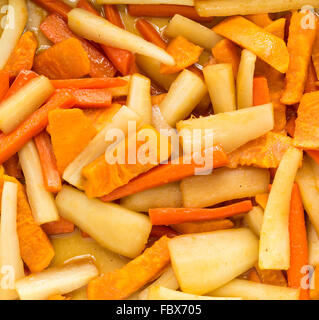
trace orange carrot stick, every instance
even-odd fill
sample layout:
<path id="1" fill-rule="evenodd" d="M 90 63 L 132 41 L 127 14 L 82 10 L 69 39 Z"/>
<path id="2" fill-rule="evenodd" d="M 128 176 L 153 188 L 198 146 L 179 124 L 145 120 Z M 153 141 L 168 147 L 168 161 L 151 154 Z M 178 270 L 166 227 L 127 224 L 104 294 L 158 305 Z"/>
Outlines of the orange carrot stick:
<path id="1" fill-rule="evenodd" d="M 60 220 L 52 222 L 46 223 L 42 225 L 41 226 L 44 231 L 47 235 L 53 235 L 70 233 L 74 231 L 75 227 L 75 225 L 71 222 L 61 217 L 60 216 Z"/>
<path id="2" fill-rule="evenodd" d="M 190 164 L 183 163 L 183 157 L 180 157 L 179 164 L 170 163 L 166 164 L 162 164 L 137 177 L 132 180 L 127 184 L 113 191 L 109 194 L 101 198 L 101 200 L 107 202 L 115 200 L 131 194 L 165 184 L 171 182 L 178 181 L 189 176 L 193 176 L 195 174 L 195 170 L 199 167 L 195 162 L 192 156 L 191 158 L 192 160 Z M 228 158 L 222 147 L 219 145 L 213 146 L 213 168 L 221 167 L 228 164 Z"/>
<path id="3" fill-rule="evenodd" d="M 48 101 L 48 102 L 36 111 L 31 115 L 13 131 L 6 135 L 1 133 L 0 138 L 0 165 L 7 160 L 17 152 L 31 139 L 42 131 L 48 124 L 48 113 L 52 110 L 59 108 L 69 108 L 73 107 L 75 103 L 75 99 L 71 92 L 67 90 L 60 89 L 55 92 Z"/>
<path id="4" fill-rule="evenodd" d="M 306 228 L 305 223 L 304 210 L 300 193 L 299 189 L 297 184 L 295 183 L 292 191 L 290 207 L 289 224 L 290 246 L 290 267 L 287 272 L 288 278 L 288 283 L 289 287 L 300 288 L 300 300 L 309 300 L 309 290 L 301 287 L 303 277 L 304 278 L 305 274 L 301 271 L 303 267 L 308 265 L 308 249 Z"/>
<path id="5" fill-rule="evenodd" d="M 140 32 L 144 39 L 164 49 L 166 49 L 167 44 L 161 37 L 158 32 L 153 26 L 153 25 L 146 20 L 141 18 L 137 20 L 136 25 L 137 30 Z"/>
<path id="6" fill-rule="evenodd" d="M 57 89 L 67 88 L 72 89 L 102 89 L 125 86 L 127 83 L 127 81 L 123 79 L 119 78 L 83 78 L 79 79 L 73 79 L 55 80 L 51 80 L 52 85 Z"/>
<path id="7" fill-rule="evenodd" d="M 256 14 L 246 15 L 245 18 L 251 21 L 257 25 L 263 28 L 267 27 L 269 25 L 273 22 L 270 18 L 268 13 L 264 13 L 260 14 Z"/>
<path id="8" fill-rule="evenodd" d="M 8 175 L 18 179 L 22 179 L 23 177 L 23 176 L 20 164 L 19 163 L 19 159 L 17 154 L 15 154 L 6 161 L 3 165 L 4 168 L 6 173 Z"/>
<path id="9" fill-rule="evenodd" d="M 315 150 L 306 150 L 306 152 L 318 165 L 319 163 L 319 151 Z"/>
<path id="10" fill-rule="evenodd" d="M 22 35 L 17 44 L 15 48 L 11 54 L 3 70 L 9 71 L 10 77 L 16 77 L 20 71 L 25 70 L 31 70 L 33 65 L 34 57 L 38 44 L 37 40 L 35 36 L 31 31 L 27 31 Z"/>
<path id="11" fill-rule="evenodd" d="M 229 219 L 216 219 L 218 220 L 213 220 L 194 222 L 189 222 L 177 224 L 172 225 L 172 228 L 176 231 L 181 233 L 182 234 L 199 233 L 215 231 L 220 230 L 233 228 L 234 227 L 234 223 Z"/>
<path id="12" fill-rule="evenodd" d="M 186 222 L 207 221 L 207 220 L 227 218 L 238 214 L 247 212 L 252 209 L 252 202 L 249 200 L 236 203 L 222 207 L 202 209 L 203 208 L 159 208 L 149 209 L 149 214 L 152 225 L 168 225 L 181 223 Z"/>
<path id="13" fill-rule="evenodd" d="M 73 89 L 72 92 L 76 100 L 76 106 L 79 108 L 102 108 L 109 107 L 112 103 L 112 96 L 111 92 L 107 89 Z"/>
<path id="14" fill-rule="evenodd" d="M 57 168 L 56 161 L 51 142 L 50 137 L 46 131 L 44 131 L 37 135 L 34 139 L 38 152 L 40 158 L 43 176 L 44 184 L 46 188 L 49 192 L 56 193 L 60 191 L 62 187 L 61 179 Z"/>
<path id="15" fill-rule="evenodd" d="M 105 18 L 113 24 L 123 29 L 125 28 L 124 24 L 118 11 L 116 6 L 114 5 L 104 5 Z"/>
<path id="16" fill-rule="evenodd" d="M 316 84 L 317 80 L 318 81 L 315 69 L 313 64 L 312 61 L 310 61 L 308 71 L 308 73 L 305 85 L 305 93 L 313 92 L 318 90 L 318 86 Z"/>
<path id="17" fill-rule="evenodd" d="M 253 105 L 256 106 L 265 104 L 270 102 L 270 96 L 267 79 L 264 77 L 255 77 L 253 81 Z"/>
<path id="18" fill-rule="evenodd" d="M 120 300 L 124 299 L 132 294 L 159 275 L 169 262 L 170 258 L 168 247 L 169 238 L 163 236 L 149 248 L 145 250 L 142 254 L 130 262 L 120 269 L 106 274 L 90 281 L 88 285 L 87 292 L 89 300 Z"/>
<path id="19" fill-rule="evenodd" d="M 34 2 L 46 10 L 51 13 L 55 13 L 59 15 L 64 19 L 67 21 L 68 17 L 67 15 L 72 8 L 63 2 L 59 0 L 34 0 Z"/>
<path id="20" fill-rule="evenodd" d="M 150 237 L 160 238 L 165 235 L 169 238 L 175 237 L 175 236 L 179 235 L 179 233 L 175 231 L 171 228 L 166 226 L 153 226 L 151 230 Z"/>
<path id="21" fill-rule="evenodd" d="M 72 37 L 73 38 L 77 38 L 81 41 L 82 45 L 88 54 L 91 64 L 90 76 L 99 78 L 100 77 L 112 77 L 116 74 L 116 70 L 110 61 L 93 45 L 88 41 L 82 38 L 76 36 L 69 28 L 66 22 L 59 16 L 55 14 L 51 14 L 40 24 L 40 29 L 48 39 L 54 43 L 57 43 Z"/>
<path id="22" fill-rule="evenodd" d="M 128 8 L 129 15 L 138 17 L 142 16 L 147 17 L 172 17 L 176 14 L 179 14 L 196 21 L 201 22 L 207 22 L 212 21 L 213 17 L 200 17 L 194 7 L 181 5 L 166 5 L 163 4 L 159 5 L 129 5 Z"/>
<path id="23" fill-rule="evenodd" d="M 2 100 L 7 93 L 9 89 L 9 73 L 5 71 L 0 71 L 0 101 Z"/>

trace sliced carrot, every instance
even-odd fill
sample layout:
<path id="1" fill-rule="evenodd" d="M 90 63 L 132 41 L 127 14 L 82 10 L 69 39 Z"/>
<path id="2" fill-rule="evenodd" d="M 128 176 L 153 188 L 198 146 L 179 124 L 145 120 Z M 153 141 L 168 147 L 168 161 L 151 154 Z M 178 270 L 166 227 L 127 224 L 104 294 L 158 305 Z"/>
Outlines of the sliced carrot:
<path id="1" fill-rule="evenodd" d="M 141 18 L 139 19 L 138 19 L 135 25 L 138 31 L 140 32 L 144 39 L 166 50 L 167 44 L 161 37 L 158 32 L 151 23 L 146 20 L 142 18 Z"/>
<path id="2" fill-rule="evenodd" d="M 85 116 L 82 110 L 78 109 L 74 109 L 66 110 L 58 109 L 50 112 L 48 117 L 49 123 L 49 131 L 51 136 L 52 144 L 57 163 L 58 169 L 61 175 L 65 169 L 86 146 L 95 135 L 96 131 L 91 120 Z"/>
<path id="3" fill-rule="evenodd" d="M 300 288 L 300 300 L 309 300 L 309 289 L 304 288 L 301 286 L 303 278 L 305 277 L 305 273 L 302 272 L 302 268 L 308 265 L 308 250 L 307 235 L 305 223 L 304 210 L 300 193 L 298 185 L 295 183 L 292 191 L 290 207 L 289 224 L 290 246 L 290 267 L 287 272 L 288 279 L 288 283 L 289 287 Z"/>
<path id="4" fill-rule="evenodd" d="M 104 10 L 106 18 L 109 21 L 113 24 L 123 29 L 125 28 L 124 24 L 118 11 L 116 5 L 104 5 Z"/>
<path id="5" fill-rule="evenodd" d="M 1 70 L 0 73 L 0 103 L 3 98 L 4 98 L 7 93 L 9 89 L 9 73 Z"/>
<path id="6" fill-rule="evenodd" d="M 246 15 L 245 18 L 251 21 L 257 25 L 263 28 L 267 27 L 269 25 L 273 22 L 270 18 L 268 13 L 264 13 L 260 14 L 256 14 Z"/>
<path id="7" fill-rule="evenodd" d="M 71 222 L 61 217 L 60 216 L 60 220 L 43 224 L 41 226 L 44 231 L 47 235 L 53 235 L 70 233 L 74 231 L 75 227 L 75 225 Z"/>
<path id="8" fill-rule="evenodd" d="M 315 150 L 306 150 L 306 152 L 318 165 L 319 163 L 319 151 Z"/>
<path id="9" fill-rule="evenodd" d="M 287 281 L 281 270 L 274 270 L 260 269 L 256 263 L 255 268 L 255 269 L 262 283 L 272 285 L 278 286 L 282 286 L 287 287 Z"/>
<path id="10" fill-rule="evenodd" d="M 176 14 L 178 14 L 199 22 L 208 22 L 212 21 L 213 17 L 201 17 L 197 12 L 194 7 L 190 6 L 180 5 L 167 5 L 163 4 L 159 5 L 147 5 L 128 5 L 128 11 L 131 16 L 140 17 L 142 16 L 147 17 L 172 17 Z"/>
<path id="11" fill-rule="evenodd" d="M 101 77 L 112 77 L 116 74 L 116 70 L 112 64 L 96 47 L 86 40 L 82 38 L 76 36 L 69 28 L 66 22 L 59 16 L 55 14 L 51 14 L 40 24 L 40 29 L 48 39 L 54 43 L 60 42 L 69 38 L 76 38 L 80 40 L 83 47 L 86 51 L 90 60 L 90 76 L 98 78 Z"/>
<path id="12" fill-rule="evenodd" d="M 106 274 L 90 281 L 88 285 L 87 292 L 89 300 L 120 300 L 124 299 L 139 289 L 159 275 L 162 270 L 166 267 L 170 260 L 168 245 L 169 238 L 163 236 L 149 248 L 145 250 L 142 254 L 130 262 L 120 269 Z"/>
<path id="13" fill-rule="evenodd" d="M 227 219 L 219 219 L 215 220 L 206 221 L 194 222 L 188 222 L 177 224 L 172 225 L 172 228 L 177 231 L 183 234 L 198 233 L 209 232 L 218 230 L 229 229 L 233 227 L 234 227 L 234 223 L 231 220 Z"/>
<path id="14" fill-rule="evenodd" d="M 253 81 L 253 105 L 256 106 L 265 104 L 270 102 L 270 96 L 267 79 L 264 77 L 255 77 Z"/>
<path id="15" fill-rule="evenodd" d="M 308 73 L 305 85 L 305 93 L 313 92 L 318 90 L 318 88 L 317 84 L 316 84 L 318 80 L 314 66 L 312 62 L 313 61 L 310 61 L 308 71 Z"/>
<path id="16" fill-rule="evenodd" d="M 17 44 L 15 48 L 11 54 L 5 66 L 4 65 L 4 70 L 9 72 L 10 77 L 16 77 L 20 71 L 25 70 L 31 70 L 33 63 L 35 54 L 38 44 L 37 40 L 35 36 L 31 31 L 27 31 L 22 35 Z"/>
<path id="17" fill-rule="evenodd" d="M 64 19 L 67 21 L 69 12 L 72 8 L 63 2 L 58 0 L 59 1 L 53 0 L 34 0 L 34 2 L 46 10 L 51 13 L 55 13 L 59 15 Z"/>
<path id="18" fill-rule="evenodd" d="M 11 157 L 8 160 L 2 164 L 5 170 L 5 173 L 17 179 L 22 179 L 23 177 L 22 171 L 21 167 L 19 163 L 19 158 L 17 154 L 15 154 Z"/>
<path id="19" fill-rule="evenodd" d="M 10 181 L 18 184 L 17 218 L 17 230 L 19 242 L 20 253 L 23 260 L 31 272 L 40 272 L 49 266 L 55 254 L 54 250 L 47 236 L 38 224 L 34 220 L 23 185 L 19 181 L 12 177 L 4 175 L 2 179 L 0 179 L 0 194 L 4 181 Z"/>
<path id="20" fill-rule="evenodd" d="M 80 79 L 73 79 L 55 80 L 51 80 L 52 85 L 57 89 L 104 89 L 108 88 L 121 87 L 126 85 L 127 81 L 123 79 L 119 78 L 82 78 Z"/>
<path id="21" fill-rule="evenodd" d="M 152 225 L 166 225 L 177 224 L 187 222 L 205 221 L 215 219 L 221 219 L 230 217 L 238 214 L 247 212 L 252 209 L 252 204 L 250 200 L 240 202 L 236 203 L 222 207 L 214 208 L 203 208 L 205 209 L 197 208 L 159 208 L 149 209 L 149 214 Z"/>
<path id="22" fill-rule="evenodd" d="M 187 161 L 183 161 L 187 158 L 180 157 L 178 164 L 175 164 L 171 162 L 167 164 L 162 164 L 153 169 L 146 173 L 142 174 L 125 185 L 115 190 L 109 194 L 101 198 L 101 200 L 107 202 L 115 200 L 131 194 L 165 184 L 171 182 L 175 182 L 187 177 L 195 175 L 196 168 L 200 168 L 194 160 L 193 154 L 190 158 L 190 165 Z M 212 167 L 215 168 L 221 167 L 228 164 L 228 158 L 222 147 L 219 145 L 213 146 L 213 160 Z"/>
<path id="23" fill-rule="evenodd" d="M 150 237 L 159 238 L 160 238 L 163 236 L 167 236 L 168 238 L 172 238 L 179 235 L 179 233 L 175 231 L 171 228 L 166 226 L 153 226 L 151 230 Z"/>
<path id="24" fill-rule="evenodd" d="M 238 69 L 240 61 L 240 48 L 234 44 L 234 43 L 227 39 L 223 39 L 218 42 L 212 49 L 212 53 L 217 63 L 230 63 L 232 64 L 234 76 L 237 77 Z"/>
<path id="25" fill-rule="evenodd" d="M 301 12 L 293 12 L 291 20 L 289 30 L 288 44 L 287 44 L 289 55 L 289 67 L 286 74 L 286 83 L 284 91 L 281 98 L 281 102 L 287 105 L 292 105 L 299 102 L 304 92 L 311 55 L 316 33 L 317 18 L 310 12 L 303 13 Z M 311 15 L 315 23 L 315 29 L 307 28 L 303 27 L 303 22 L 308 15 Z"/>
<path id="26" fill-rule="evenodd" d="M 181 36 L 178 36 L 171 41 L 168 46 L 166 50 L 175 60 L 175 66 L 170 66 L 162 64 L 160 68 L 160 73 L 167 74 L 175 73 L 180 71 L 192 65 L 197 62 L 203 50 L 204 49 L 190 42 L 185 38 Z"/>
<path id="27" fill-rule="evenodd" d="M 79 8 L 86 10 L 94 14 L 98 14 L 97 10 L 94 8 L 93 7 L 87 0 L 79 0 L 77 3 L 76 7 Z"/>
<path id="28" fill-rule="evenodd" d="M 7 135 L 4 134 L 0 135 L 0 165 L 7 160 L 17 152 L 31 139 L 42 131 L 48 124 L 48 113 L 52 110 L 59 108 L 69 108 L 74 107 L 75 99 L 71 93 L 67 90 L 60 89 L 55 92 L 48 101 L 48 102 L 36 111 L 31 115 L 13 131 Z"/>
<path id="29" fill-rule="evenodd" d="M 266 31 L 252 22 L 240 16 L 227 18 L 213 28 L 215 32 L 231 40 L 241 46 L 252 51 L 254 53 L 261 59 L 283 74 L 287 71 L 289 62 L 289 54 L 285 42 L 279 38 Z"/>
<path id="30" fill-rule="evenodd" d="M 285 18 L 281 18 L 274 21 L 263 29 L 267 30 L 266 31 L 271 33 L 279 38 L 284 40 L 285 34 L 286 19 Z"/>
<path id="31" fill-rule="evenodd" d="M 58 171 L 55 157 L 52 146 L 50 137 L 46 131 L 44 131 L 37 135 L 34 139 L 38 152 L 41 164 L 42 171 L 45 188 L 50 192 L 54 193 L 58 193 L 62 188 L 62 184 L 60 176 Z"/>
<path id="32" fill-rule="evenodd" d="M 249 281 L 258 282 L 256 283 L 261 283 L 261 281 L 257 272 L 255 268 L 252 268 L 249 272 L 247 278 Z"/>
<path id="33" fill-rule="evenodd" d="M 81 43 L 78 39 L 74 38 L 69 38 L 58 43 L 53 45 L 53 46 L 37 55 L 34 61 L 34 70 L 38 73 L 46 76 L 51 79 L 61 79 L 80 78 L 90 73 L 90 61 L 87 53 L 84 49 Z"/>
<path id="34" fill-rule="evenodd" d="M 84 238 L 90 238 L 90 235 L 87 233 L 81 230 L 81 236 Z"/>
<path id="35" fill-rule="evenodd" d="M 76 107 L 81 108 L 102 108 L 109 107 L 112 103 L 112 95 L 110 90 L 108 89 L 73 89 L 72 92 L 76 100 Z"/>

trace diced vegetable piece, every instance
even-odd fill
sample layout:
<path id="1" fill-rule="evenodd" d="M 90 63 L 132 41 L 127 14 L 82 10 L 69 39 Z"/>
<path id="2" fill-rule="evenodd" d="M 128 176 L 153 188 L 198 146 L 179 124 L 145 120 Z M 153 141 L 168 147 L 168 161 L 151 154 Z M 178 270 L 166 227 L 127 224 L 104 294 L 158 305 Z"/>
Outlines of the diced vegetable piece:
<path id="1" fill-rule="evenodd" d="M 318 0 L 280 0 L 282 1 L 272 0 L 263 1 L 257 0 L 214 0 L 206 1 L 196 1 L 195 7 L 200 16 L 204 17 L 213 16 L 221 16 L 238 15 L 255 14 L 268 12 L 273 13 L 299 9 L 306 5 L 317 7 L 319 5 Z"/>
<path id="2" fill-rule="evenodd" d="M 170 254 L 172 262 L 172 266 L 180 286 L 183 292 L 201 295 L 211 291 L 225 284 L 252 267 L 258 258 L 258 240 L 249 229 L 241 228 L 237 229 L 216 231 L 207 233 L 187 235 L 176 237 L 170 240 L 169 245 Z"/>
<path id="3" fill-rule="evenodd" d="M 18 42 L 20 37 L 23 32 L 27 22 L 28 16 L 27 8 L 25 0 L 8 0 L 8 13 L 5 19 L 4 30 L 1 35 L 0 40 L 0 45 L 1 49 L 0 56 L 0 71 L 4 67 Z M 3 21 L 3 18 L 0 20 Z"/>
<path id="4" fill-rule="evenodd" d="M 87 233 L 103 246 L 111 250 L 127 257 L 134 258 L 143 250 L 151 230 L 151 224 L 149 220 L 145 215 L 134 212 L 115 204 L 105 203 L 95 199 L 88 199 L 85 194 L 69 186 L 64 186 L 57 196 L 56 201 L 60 215 L 67 220 L 71 221 L 81 229 Z"/>
<path id="5" fill-rule="evenodd" d="M 183 207 L 198 208 L 211 206 L 229 200 L 237 199 L 255 196 L 257 194 L 265 192 L 268 190 L 269 180 L 269 172 L 264 169 L 249 167 L 243 167 L 235 169 L 222 168 L 214 170 L 212 174 L 208 175 L 196 176 L 190 177 L 182 180 L 181 184 L 181 188 L 183 199 Z"/>
<path id="6" fill-rule="evenodd" d="M 147 249 L 139 256 L 120 269 L 116 271 L 103 275 L 103 276 L 91 281 L 88 286 L 88 298 L 91 300 L 117 300 L 124 299 L 138 290 L 157 276 L 166 266 L 169 262 L 170 258 L 167 244 L 169 240 L 165 235 L 157 241 L 151 247 Z"/>
<path id="7" fill-rule="evenodd" d="M 289 58 L 289 54 L 286 45 L 284 41 L 261 28 L 243 17 L 238 16 L 226 19 L 212 29 L 212 30 L 249 50 L 262 60 L 269 64 L 279 72 L 284 73 L 288 70 Z"/>
<path id="8" fill-rule="evenodd" d="M 169 90 L 167 95 L 160 105 L 160 108 L 163 116 L 170 125 L 173 126 L 179 121 L 184 119 L 189 116 L 192 111 L 205 95 L 207 91 L 206 87 L 204 83 L 201 78 L 200 78 L 192 72 L 184 69 L 172 84 Z"/>
<path id="9" fill-rule="evenodd" d="M 194 222 L 188 222 L 172 225 L 172 228 L 178 232 L 182 234 L 186 234 L 199 233 L 215 231 L 219 230 L 230 229 L 234 227 L 234 223 L 229 219 L 219 219 L 215 220 L 204 221 Z"/>
<path id="10" fill-rule="evenodd" d="M 169 266 L 162 274 L 159 278 L 150 285 L 143 290 L 138 294 L 138 299 L 141 300 L 147 300 L 148 298 L 149 293 L 152 288 L 156 286 L 159 286 L 170 289 L 175 290 L 179 288 L 179 286 L 173 270 L 171 266 Z"/>
<path id="11" fill-rule="evenodd" d="M 104 19 L 82 9 L 77 8 L 70 11 L 68 15 L 68 23 L 70 28 L 78 34 L 85 37 L 87 39 L 118 48 L 127 50 L 152 57 L 168 65 L 174 65 L 174 59 L 162 49 L 147 41 L 116 26 Z M 99 33 L 95 32 L 99 29 Z"/>
<path id="12" fill-rule="evenodd" d="M 236 110 L 236 96 L 234 78 L 233 72 L 231 64 L 217 64 L 213 65 L 209 65 L 203 68 L 203 73 L 215 114 L 225 112 L 232 111 Z"/>
<path id="13" fill-rule="evenodd" d="M 53 221 L 57 221 L 59 217 L 57 209 L 55 205 L 53 195 L 47 191 L 44 185 L 43 178 L 42 170 L 38 153 L 35 144 L 31 139 L 19 152 L 19 158 L 23 172 L 25 177 L 26 185 L 26 189 L 28 197 L 29 202 L 32 209 L 33 216 L 38 224 L 41 224 Z"/>
<path id="14" fill-rule="evenodd" d="M 267 79 L 264 77 L 254 77 L 253 80 L 253 105 L 256 106 L 268 103 L 271 101 L 270 96 Z"/>
<path id="15" fill-rule="evenodd" d="M 251 281 L 235 279 L 224 286 L 210 293 L 210 295 L 215 296 L 241 297 L 246 300 L 299 300 L 299 290 L 291 288 L 258 283 Z"/>
<path id="16" fill-rule="evenodd" d="M 237 92 L 237 103 L 238 109 L 246 108 L 253 106 L 253 83 L 254 73 L 255 69 L 256 55 L 247 49 L 243 49 L 241 54 L 241 58 L 239 66 L 236 84 Z M 265 102 L 268 103 L 269 101 Z"/>
<path id="17" fill-rule="evenodd" d="M 169 37 L 174 38 L 178 36 L 182 36 L 195 44 L 199 45 L 199 46 L 209 50 L 213 48 L 217 42 L 223 39 L 213 31 L 199 23 L 196 22 L 180 14 L 176 14 L 170 21 L 168 25 L 165 30 L 165 34 Z"/>
<path id="18" fill-rule="evenodd" d="M 41 226 L 43 230 L 44 230 L 46 234 L 51 235 L 64 234 L 73 232 L 75 227 L 73 223 L 65 219 L 61 218 L 57 221 L 46 223 Z"/>
<path id="19" fill-rule="evenodd" d="M 98 275 L 98 271 L 94 264 L 90 262 L 85 261 L 81 262 L 70 263 L 56 268 L 50 268 L 40 273 L 31 274 L 31 275 L 16 282 L 16 288 L 21 300 L 38 300 L 45 299 L 54 294 L 63 294 L 71 292 L 87 284 L 92 279 Z"/>
<path id="20" fill-rule="evenodd" d="M 112 94 L 110 90 L 108 89 L 71 89 L 74 96 L 76 100 L 76 106 L 79 108 L 104 108 L 109 107 L 112 103 Z"/>
<path id="21" fill-rule="evenodd" d="M 16 128 L 24 121 L 46 101 L 50 95 L 54 92 L 54 88 L 51 83 L 49 79 L 43 76 L 41 76 L 32 80 L 23 87 L 15 94 L 4 100 L 0 105 L 0 128 L 4 133 L 8 133 L 12 131 Z"/>
<path id="22" fill-rule="evenodd" d="M 263 210 L 258 206 L 256 206 L 246 214 L 244 218 L 244 221 L 248 226 L 255 234 L 255 235 L 259 237 L 260 236 L 260 232 L 263 220 Z"/>
<path id="23" fill-rule="evenodd" d="M 151 92 L 151 83 L 149 79 L 139 74 L 135 74 L 131 76 L 129 92 L 127 99 L 127 106 L 138 114 L 141 118 L 141 124 L 151 124 L 152 118 Z"/>
<path id="24" fill-rule="evenodd" d="M 120 129 L 125 134 L 128 130 L 128 121 L 135 121 L 138 127 L 140 121 L 140 117 L 132 110 L 124 106 L 115 105 L 110 108 L 108 113 L 109 119 L 106 119 L 104 127 L 100 131 L 86 146 L 69 165 L 68 165 L 63 174 L 63 179 L 75 186 L 79 188 L 83 188 L 82 171 L 83 168 L 103 154 L 111 143 L 110 141 L 105 141 L 105 137 L 108 131 L 114 129 Z M 77 143 L 79 142 L 77 139 Z"/>
<path id="25" fill-rule="evenodd" d="M 287 150 L 282 159 L 277 170 L 269 196 L 266 208 L 264 212 L 264 217 L 260 237 L 259 268 L 264 269 L 285 270 L 289 269 L 290 263 L 289 222 L 289 216 L 291 193 L 298 168 L 301 164 L 303 153 L 299 150 L 291 147 Z M 280 238 L 280 243 L 276 240 Z"/>
<path id="26" fill-rule="evenodd" d="M 177 208 L 182 206 L 182 195 L 179 186 L 179 182 L 172 182 L 161 186 L 145 190 L 128 196 L 121 199 L 121 205 L 131 210 L 141 212 L 148 212 L 149 208 L 166 207 L 175 207 Z"/>
<path id="27" fill-rule="evenodd" d="M 16 222 L 17 214 L 17 197 L 18 187 L 16 183 L 6 181 L 3 185 L 1 205 L 1 222 L 0 245 L 0 261 L 1 271 L 5 268 L 11 268 L 10 273 L 14 278 L 12 280 L 13 283 L 9 283 L 7 288 L 1 286 L 0 295 L 1 300 L 11 300 L 17 298 L 17 293 L 15 290 L 14 282 L 24 277 L 24 268 L 20 253 Z"/>
<path id="28" fill-rule="evenodd" d="M 96 1 L 100 4 L 162 4 L 181 5 L 186 5 L 193 6 L 194 4 L 194 0 L 98 0 Z"/>
<path id="29" fill-rule="evenodd" d="M 176 126 L 181 137 L 183 148 L 186 153 L 190 153 L 190 148 L 200 143 L 202 146 L 209 147 L 205 141 L 210 142 L 212 139 L 209 138 L 211 131 L 213 135 L 213 141 L 214 144 L 219 143 L 222 145 L 226 152 L 231 152 L 244 144 L 265 134 L 269 131 L 273 129 L 274 124 L 272 103 L 265 105 L 259 106 L 252 108 L 246 108 L 241 110 L 229 112 L 198 118 L 189 119 L 187 120 L 178 122 Z M 189 135 L 195 129 L 202 129 L 202 135 L 198 137 L 193 136 L 193 134 Z M 205 129 L 210 129 L 207 137 L 206 138 Z"/>

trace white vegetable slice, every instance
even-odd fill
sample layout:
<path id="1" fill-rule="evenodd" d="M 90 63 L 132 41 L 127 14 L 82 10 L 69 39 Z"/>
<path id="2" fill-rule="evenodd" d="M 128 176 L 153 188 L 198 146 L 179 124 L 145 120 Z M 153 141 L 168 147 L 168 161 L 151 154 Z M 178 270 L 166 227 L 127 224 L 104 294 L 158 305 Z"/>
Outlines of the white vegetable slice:
<path id="1" fill-rule="evenodd" d="M 319 264 L 319 238 L 314 227 L 313 226 L 310 221 L 308 221 L 307 226 L 307 232 L 309 256 L 309 264 L 313 266 L 315 266 Z"/>
<path id="2" fill-rule="evenodd" d="M 244 220 L 245 222 L 249 227 L 258 237 L 260 236 L 260 232 L 263 220 L 263 211 L 261 207 L 257 206 L 255 206 L 254 208 L 245 215 Z"/>

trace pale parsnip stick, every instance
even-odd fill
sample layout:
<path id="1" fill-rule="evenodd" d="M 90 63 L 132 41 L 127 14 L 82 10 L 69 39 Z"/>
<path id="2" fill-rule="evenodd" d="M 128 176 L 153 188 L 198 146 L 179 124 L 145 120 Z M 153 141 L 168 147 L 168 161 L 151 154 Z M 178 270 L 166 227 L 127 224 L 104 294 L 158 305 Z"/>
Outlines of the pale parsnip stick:
<path id="1" fill-rule="evenodd" d="M 70 11 L 68 15 L 68 24 L 72 31 L 85 38 L 93 41 L 114 47 L 128 50 L 132 52 L 142 54 L 153 58 L 168 65 L 174 65 L 175 63 L 174 58 L 161 48 L 149 42 L 138 36 L 116 26 L 105 19 L 97 16 L 85 10 L 76 8 Z"/>
<path id="2" fill-rule="evenodd" d="M 16 287 L 21 300 L 41 300 L 46 299 L 50 296 L 56 294 L 62 295 L 73 291 L 84 286 L 92 279 L 98 276 L 99 272 L 93 263 L 86 261 L 78 262 L 69 263 L 60 267 L 50 268 L 42 272 L 33 274 L 16 282 Z"/>
<path id="3" fill-rule="evenodd" d="M 16 183 L 10 182 L 4 182 L 2 194 L 1 207 L 1 221 L 0 244 L 0 264 L 2 276 L 1 282 L 0 295 L 0 300 L 10 300 L 15 299 L 19 296 L 14 288 L 15 281 L 23 277 L 24 277 L 24 268 L 20 253 L 16 222 L 17 212 L 17 193 L 18 187 Z M 7 284 L 8 288 L 2 286 Z M 12 279 L 8 278 L 12 275 Z M 7 281 L 4 277 L 8 277 Z"/>
<path id="4" fill-rule="evenodd" d="M 54 92 L 54 88 L 49 79 L 43 76 L 40 76 L 32 80 L 23 87 L 15 94 L 10 97 L 0 104 L 0 128 L 4 133 L 8 133 L 12 131 L 31 114 L 39 108 L 47 99 Z"/>
<path id="5" fill-rule="evenodd" d="M 260 232 L 263 220 L 263 211 L 261 207 L 257 206 L 255 206 L 252 210 L 247 213 L 244 218 L 244 221 L 248 226 L 258 237 L 260 236 Z"/>
<path id="6" fill-rule="evenodd" d="M 232 68 L 232 64 L 216 64 L 214 65 L 209 65 L 203 68 L 204 77 L 212 103 L 215 114 L 225 112 L 232 111 L 236 110 L 236 101 L 235 82 Z"/>
<path id="7" fill-rule="evenodd" d="M 152 120 L 152 116 L 151 93 L 151 84 L 150 80 L 146 77 L 139 74 L 134 74 L 131 78 L 129 92 L 127 99 L 127 106 L 138 114 L 141 118 L 141 124 L 151 124 Z"/>
<path id="8" fill-rule="evenodd" d="M 319 264 L 319 238 L 314 227 L 308 219 L 307 224 L 307 232 L 309 256 L 309 264 L 313 266 L 315 266 Z"/>
<path id="9" fill-rule="evenodd" d="M 194 43 L 210 51 L 215 45 L 219 41 L 223 38 L 215 33 L 215 32 L 199 23 L 178 14 L 176 14 L 170 21 L 168 25 L 165 30 L 165 34 L 169 37 L 174 38 L 178 36 L 182 36 Z"/>
<path id="10" fill-rule="evenodd" d="M 196 1 L 195 7 L 200 16 L 206 17 L 213 16 L 220 16 L 243 15 L 264 13 L 266 12 L 271 13 L 287 11 L 300 9 L 302 6 L 309 5 L 315 7 L 319 7 L 319 1 L 317 0 L 250 0 L 213 0 L 207 1 L 204 0 L 200 1 Z"/>
<path id="11" fill-rule="evenodd" d="M 24 174 L 26 185 L 26 189 L 28 198 L 34 219 L 40 225 L 45 223 L 59 220 L 59 217 L 52 193 L 48 192 L 44 186 L 42 170 L 40 161 L 38 153 L 35 145 L 32 139 L 19 151 L 19 158 L 22 169 Z"/>
<path id="12" fill-rule="evenodd" d="M 243 49 L 241 54 L 241 58 L 238 70 L 236 85 L 237 91 L 237 105 L 238 109 L 246 108 L 253 106 L 253 83 L 254 73 L 255 69 L 256 55 L 247 49 Z"/>
<path id="13" fill-rule="evenodd" d="M 265 210 L 260 236 L 259 267 L 262 269 L 266 269 L 285 270 L 289 269 L 290 263 L 289 221 L 289 216 L 291 193 L 298 168 L 301 163 L 303 154 L 302 151 L 292 147 L 287 150 L 282 159 L 276 172 Z"/>
<path id="14" fill-rule="evenodd" d="M 0 39 L 0 71 L 4 67 L 6 63 L 9 58 L 11 53 L 15 47 L 25 27 L 28 18 L 28 14 L 25 0 L 9 0 L 8 5 L 8 10 L 6 18 L 6 22 L 5 27 Z M 6 8 L 2 8 L 3 10 Z"/>
<path id="15" fill-rule="evenodd" d="M 97 3 L 100 4 L 160 4 L 177 5 L 181 5 L 194 6 L 194 0 L 97 0 Z"/>

